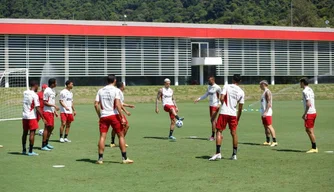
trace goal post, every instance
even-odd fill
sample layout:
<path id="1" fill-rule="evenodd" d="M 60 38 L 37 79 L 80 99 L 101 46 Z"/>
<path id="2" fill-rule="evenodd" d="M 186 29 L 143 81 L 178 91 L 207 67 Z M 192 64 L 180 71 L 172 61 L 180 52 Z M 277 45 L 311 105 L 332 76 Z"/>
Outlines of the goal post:
<path id="1" fill-rule="evenodd" d="M 0 121 L 15 120 L 22 119 L 22 110 L 23 92 L 29 89 L 29 70 L 25 68 L 12 68 L 4 71 L 0 71 Z"/>

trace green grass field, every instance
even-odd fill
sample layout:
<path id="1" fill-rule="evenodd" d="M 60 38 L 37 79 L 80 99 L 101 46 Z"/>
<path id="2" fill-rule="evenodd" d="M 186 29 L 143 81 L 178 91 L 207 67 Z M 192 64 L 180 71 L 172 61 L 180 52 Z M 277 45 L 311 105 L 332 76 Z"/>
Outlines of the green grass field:
<path id="1" fill-rule="evenodd" d="M 206 140 L 210 133 L 207 102 L 204 101 L 195 105 L 191 103 L 179 103 L 180 115 L 185 117 L 185 125 L 174 132 L 178 142 L 171 142 L 167 141 L 169 120 L 167 114 L 161 109 L 160 115 L 154 114 L 154 104 L 138 104 L 128 119 L 131 125 L 127 139 L 128 147 L 128 156 L 136 162 L 131 165 L 120 165 L 121 157 L 119 149 L 106 147 L 103 166 L 94 164 L 97 158 L 97 143 L 99 135 L 97 120 L 93 105 L 77 105 L 78 114 L 71 130 L 69 137 L 73 143 L 64 144 L 58 143 L 59 125 L 59 119 L 56 120 L 56 128 L 52 137 L 52 143 L 56 148 L 50 152 L 40 151 L 41 137 L 36 135 L 36 152 L 40 154 L 37 158 L 20 155 L 21 149 L 21 121 L 0 122 L 0 144 L 5 146 L 0 149 L 0 175 L 1 191 L 57 191 L 78 191 L 82 192 L 101 191 L 202 191 L 322 191 L 334 191 L 334 154 L 325 153 L 325 151 L 334 151 L 334 142 L 333 115 L 334 101 L 316 100 L 318 115 L 315 131 L 319 150 L 319 154 L 304 154 L 311 146 L 303 127 L 302 112 L 302 105 L 300 101 L 274 101 L 274 111 L 273 124 L 276 130 L 279 146 L 274 148 L 266 147 L 260 145 L 265 140 L 259 112 L 244 112 L 238 129 L 239 141 L 238 161 L 232 161 L 225 159 L 215 162 L 208 162 L 209 156 L 215 153 L 215 143 Z M 232 154 L 231 138 L 227 129 L 224 133 L 224 141 L 221 152 L 226 159 Z M 52 165 L 65 165 L 65 168 L 53 168 Z M 198 136 L 190 140 L 189 136 Z"/>

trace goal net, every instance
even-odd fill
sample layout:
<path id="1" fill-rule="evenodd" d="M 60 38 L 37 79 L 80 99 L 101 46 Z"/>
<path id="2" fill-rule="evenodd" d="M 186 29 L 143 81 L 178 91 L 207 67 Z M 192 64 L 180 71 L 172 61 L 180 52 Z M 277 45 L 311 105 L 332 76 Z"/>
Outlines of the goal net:
<path id="1" fill-rule="evenodd" d="M 22 119 L 22 110 L 23 92 L 29 88 L 29 80 L 28 82 L 29 73 L 28 69 L 22 68 L 18 69 L 9 69 L 4 71 L 0 71 L 0 121 L 15 120 Z"/>

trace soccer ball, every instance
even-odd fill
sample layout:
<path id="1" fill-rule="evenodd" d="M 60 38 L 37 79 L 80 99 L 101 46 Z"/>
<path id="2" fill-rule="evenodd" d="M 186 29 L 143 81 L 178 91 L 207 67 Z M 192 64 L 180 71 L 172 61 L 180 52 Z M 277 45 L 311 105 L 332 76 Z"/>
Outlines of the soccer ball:
<path id="1" fill-rule="evenodd" d="M 180 128 L 183 126 L 183 121 L 179 120 L 176 121 L 176 125 L 179 129 Z"/>
<path id="2" fill-rule="evenodd" d="M 38 134 L 40 136 L 42 136 L 44 131 L 44 129 L 39 129 Z"/>

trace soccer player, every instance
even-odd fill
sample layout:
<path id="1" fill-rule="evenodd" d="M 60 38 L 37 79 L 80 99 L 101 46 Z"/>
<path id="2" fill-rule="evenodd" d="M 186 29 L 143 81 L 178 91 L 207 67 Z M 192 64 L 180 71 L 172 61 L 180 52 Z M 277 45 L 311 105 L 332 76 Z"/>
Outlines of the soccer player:
<path id="1" fill-rule="evenodd" d="M 315 105 L 315 96 L 313 91 L 308 85 L 309 83 L 307 78 L 303 78 L 301 79 L 300 80 L 300 86 L 303 90 L 302 94 L 303 96 L 304 113 L 302 117 L 304 121 L 305 130 L 309 137 L 312 145 L 312 148 L 308 151 L 305 153 L 318 153 L 318 149 L 316 145 L 316 141 L 314 131 L 314 126 L 316 117 L 317 117 Z"/>
<path id="2" fill-rule="evenodd" d="M 39 99 L 40 107 L 41 111 L 43 111 L 44 107 L 44 99 L 43 101 L 44 92 L 47 87 L 47 85 L 45 84 L 43 84 L 41 89 L 42 90 L 37 93 Z M 37 113 L 37 120 L 39 123 L 40 118 L 41 120 L 39 113 Z"/>
<path id="3" fill-rule="evenodd" d="M 126 121 L 122 113 L 122 107 L 121 103 L 120 90 L 115 87 L 116 83 L 116 79 L 115 75 L 108 75 L 107 79 L 108 85 L 98 91 L 95 101 L 94 106 L 97 114 L 99 118 L 99 123 L 100 137 L 98 147 L 98 157 L 97 164 L 103 164 L 103 156 L 106 136 L 108 132 L 110 125 L 114 129 L 119 139 L 119 144 L 122 156 L 122 164 L 130 164 L 134 161 L 127 158 L 124 133 L 124 129 L 126 125 Z"/>
<path id="4" fill-rule="evenodd" d="M 159 112 L 158 103 L 160 99 L 162 100 L 162 104 L 165 111 L 169 113 L 170 119 L 171 121 L 170 126 L 169 139 L 172 141 L 176 141 L 176 139 L 173 135 L 174 127 L 175 129 L 175 124 L 176 120 L 175 119 L 183 121 L 184 119 L 185 118 L 180 118 L 177 114 L 179 110 L 178 109 L 173 93 L 173 91 L 170 87 L 170 79 L 166 78 L 164 81 L 164 87 L 160 89 L 159 90 L 157 94 L 156 103 L 156 107 L 155 111 L 158 115 Z"/>
<path id="5" fill-rule="evenodd" d="M 72 141 L 67 138 L 68 136 L 71 124 L 74 120 L 74 116 L 76 115 L 76 112 L 74 108 L 73 101 L 73 94 L 71 91 L 72 88 L 73 90 L 73 82 L 69 80 L 68 80 L 65 82 L 66 88 L 60 92 L 60 101 L 59 99 L 60 107 L 60 115 L 61 119 L 60 132 L 60 142 L 62 143 L 67 142 L 71 142 Z M 64 127 L 66 126 L 64 138 L 63 139 Z"/>
<path id="6" fill-rule="evenodd" d="M 268 88 L 268 83 L 266 80 L 262 80 L 260 83 L 260 87 L 263 92 L 262 96 L 261 97 L 261 106 L 260 110 L 262 118 L 262 122 L 264 126 L 266 138 L 266 141 L 262 144 L 264 145 L 273 147 L 278 145 L 277 141 L 276 140 L 276 135 L 275 130 L 272 125 L 272 94 L 270 90 Z M 270 134 L 273 142 L 271 144 L 270 141 Z"/>
<path id="7" fill-rule="evenodd" d="M 128 104 L 124 103 L 124 95 L 123 93 L 125 89 L 124 83 L 122 82 L 117 82 L 116 85 L 117 87 L 120 91 L 120 100 L 122 107 L 123 112 L 129 116 L 132 114 L 128 111 L 127 111 L 125 107 L 135 108 L 135 106 L 133 105 Z M 115 141 L 115 137 L 116 133 L 114 129 L 112 131 L 111 138 L 111 142 L 110 147 L 116 147 Z M 126 122 L 124 130 L 124 137 L 125 137 L 130 126 L 129 125 L 125 115 L 123 114 L 122 114 Z M 126 147 L 128 147 L 127 143 L 126 145 L 125 143 Z"/>
<path id="8" fill-rule="evenodd" d="M 58 106 L 55 105 L 55 100 L 56 94 L 54 89 L 57 85 L 56 79 L 52 78 L 48 80 L 48 87 L 45 89 L 43 97 L 44 102 L 44 106 L 43 115 L 46 121 L 45 126 L 43 133 L 42 147 L 41 150 L 48 151 L 49 151 L 54 148 L 53 146 L 48 143 L 51 134 L 54 128 L 54 116 L 58 117 L 58 115 L 57 111 L 59 110 Z"/>
<path id="9" fill-rule="evenodd" d="M 222 103 L 221 110 L 217 122 L 216 129 L 217 127 L 216 140 L 216 154 L 212 156 L 209 160 L 211 161 L 216 160 L 222 158 L 220 150 L 222 141 L 222 131 L 226 129 L 228 123 L 233 142 L 233 151 L 232 155 L 231 160 L 237 160 L 237 149 L 238 145 L 237 128 L 241 115 L 244 102 L 245 95 L 243 90 L 239 87 L 240 81 L 241 83 L 241 78 L 239 74 L 235 74 L 232 79 L 232 85 L 225 85 L 221 93 L 220 100 Z"/>
<path id="10" fill-rule="evenodd" d="M 210 138 L 209 139 L 210 141 L 214 141 L 215 140 L 216 124 L 216 119 L 219 109 L 220 103 L 219 98 L 221 90 L 220 86 L 215 83 L 215 78 L 212 76 L 210 76 L 208 82 L 209 85 L 205 94 L 194 101 L 195 103 L 208 97 L 209 95 L 209 105 L 210 119 L 212 127 L 212 133 Z"/>
<path id="11" fill-rule="evenodd" d="M 24 91 L 23 106 L 23 117 L 22 122 L 23 126 L 22 143 L 22 154 L 26 154 L 27 152 L 26 147 L 26 143 L 28 132 L 30 132 L 29 141 L 29 148 L 28 155 L 31 156 L 37 156 L 38 154 L 34 152 L 33 151 L 35 132 L 37 128 L 38 130 L 38 123 L 36 117 L 36 110 L 40 117 L 44 121 L 45 121 L 41 111 L 38 96 L 36 93 L 38 90 L 38 83 L 34 81 L 33 81 L 31 82 L 30 83 L 30 90 L 28 90 Z"/>

